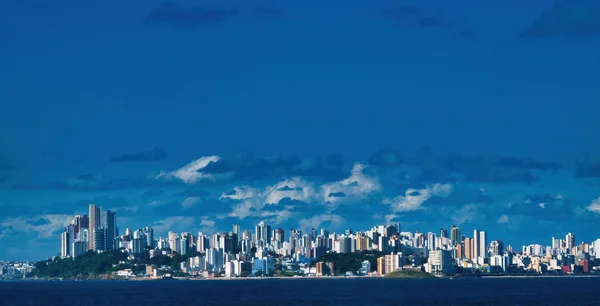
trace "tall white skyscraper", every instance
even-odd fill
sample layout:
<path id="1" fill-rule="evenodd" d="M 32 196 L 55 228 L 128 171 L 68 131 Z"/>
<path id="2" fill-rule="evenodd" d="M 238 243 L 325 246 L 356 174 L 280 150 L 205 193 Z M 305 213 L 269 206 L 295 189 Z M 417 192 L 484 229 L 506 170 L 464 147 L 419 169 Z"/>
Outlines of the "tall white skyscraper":
<path id="1" fill-rule="evenodd" d="M 431 250 L 435 250 L 436 248 L 436 236 L 435 234 L 430 232 L 427 236 L 427 241 L 428 249 Z"/>
<path id="2" fill-rule="evenodd" d="M 474 257 L 476 261 L 478 257 L 481 256 L 480 253 L 480 234 L 478 230 L 474 230 L 473 239 L 473 257 Z"/>
<path id="3" fill-rule="evenodd" d="M 572 249 L 575 245 L 575 235 L 571 234 L 573 233 L 569 233 L 566 235 L 565 242 L 565 246 L 568 252 L 570 253 Z"/>
<path id="4" fill-rule="evenodd" d="M 68 256 L 69 256 L 70 252 L 69 233 L 66 231 L 61 234 L 61 257 L 64 258 Z"/>
<path id="5" fill-rule="evenodd" d="M 197 247 L 197 252 L 201 253 L 205 253 L 208 248 L 208 238 L 201 232 L 199 232 L 198 235 L 196 247 Z"/>
<path id="6" fill-rule="evenodd" d="M 600 259 L 600 239 L 598 239 L 594 241 L 593 245 L 593 249 L 595 254 L 595 258 L 598 259 Z"/>
<path id="7" fill-rule="evenodd" d="M 552 248 L 555 249 L 560 249 L 562 248 L 562 244 L 560 239 L 555 237 L 552 237 Z"/>
<path id="8" fill-rule="evenodd" d="M 488 244 L 487 243 L 486 232 L 484 231 L 480 231 L 479 234 L 480 235 L 478 243 L 480 248 L 479 251 L 479 256 L 482 257 L 486 258 L 488 256 L 487 252 L 487 248 Z"/>

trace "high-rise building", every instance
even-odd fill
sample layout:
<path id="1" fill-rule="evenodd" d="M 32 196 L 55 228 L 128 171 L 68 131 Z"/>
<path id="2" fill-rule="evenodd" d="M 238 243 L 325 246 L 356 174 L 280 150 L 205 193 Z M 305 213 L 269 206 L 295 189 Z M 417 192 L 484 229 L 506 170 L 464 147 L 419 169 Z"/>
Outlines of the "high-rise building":
<path id="1" fill-rule="evenodd" d="M 263 247 L 270 243 L 271 239 L 271 227 L 268 225 L 264 223 L 266 222 L 261 221 L 255 228 L 255 243 L 260 246 Z"/>
<path id="2" fill-rule="evenodd" d="M 451 252 L 447 250 L 434 250 L 429 253 L 429 257 L 427 265 L 428 269 L 430 273 L 448 275 L 453 275 L 455 271 Z"/>
<path id="3" fill-rule="evenodd" d="M 593 246 L 594 254 L 596 259 L 600 259 L 600 239 L 598 239 L 593 242 Z"/>
<path id="4" fill-rule="evenodd" d="M 146 245 L 152 248 L 156 247 L 155 246 L 154 235 L 153 228 L 149 227 L 144 228 L 144 230 L 146 237 Z M 118 233 L 118 229 L 117 227 L 117 231 Z"/>
<path id="5" fill-rule="evenodd" d="M 552 237 L 552 248 L 557 250 L 562 249 L 562 243 L 561 239 L 554 237 Z"/>
<path id="6" fill-rule="evenodd" d="M 487 243 L 486 232 L 484 231 L 480 231 L 479 234 L 480 234 L 479 239 L 479 257 L 487 258 L 488 257 L 487 250 L 488 245 Z"/>
<path id="7" fill-rule="evenodd" d="M 446 229 L 442 228 L 440 230 L 440 238 L 446 238 L 448 237 L 448 233 Z"/>
<path id="8" fill-rule="evenodd" d="M 279 241 L 277 242 L 283 243 L 285 240 L 285 232 L 282 228 L 278 228 L 274 230 L 274 241 Z"/>
<path id="9" fill-rule="evenodd" d="M 72 218 L 71 223 L 73 227 L 73 233 L 72 237 L 70 237 L 71 241 L 79 240 L 81 241 L 82 240 L 81 236 L 81 232 L 85 229 L 89 229 L 89 217 L 86 215 L 77 215 Z"/>
<path id="10" fill-rule="evenodd" d="M 227 234 L 222 236 L 223 246 L 224 252 L 230 254 L 237 254 L 238 250 L 238 238 L 237 234 L 231 232 Z"/>
<path id="11" fill-rule="evenodd" d="M 200 253 L 205 253 L 208 248 L 208 238 L 201 232 L 199 232 L 198 235 L 196 247 L 197 247 L 197 252 Z"/>
<path id="12" fill-rule="evenodd" d="M 180 238 L 180 251 L 179 253 L 183 256 L 187 255 L 189 253 L 189 249 L 188 240 L 185 236 L 182 236 L 181 240 Z"/>
<path id="13" fill-rule="evenodd" d="M 502 256 L 504 253 L 504 246 L 502 241 L 496 240 L 494 242 L 493 240 L 490 244 L 491 255 L 493 256 L 497 255 Z"/>
<path id="14" fill-rule="evenodd" d="M 401 269 L 404 265 L 404 259 L 401 252 L 397 254 L 384 255 L 385 265 L 385 271 L 386 273 L 390 273 Z"/>
<path id="15" fill-rule="evenodd" d="M 108 210 L 104 214 L 103 223 L 103 227 L 105 231 L 105 250 L 113 250 L 116 248 L 115 243 L 115 239 L 118 235 L 116 212 Z"/>
<path id="16" fill-rule="evenodd" d="M 178 236 L 177 232 L 169 231 L 168 234 L 168 238 L 169 248 L 173 251 L 174 251 L 179 248 L 178 247 L 177 245 L 178 241 L 176 241 L 178 237 Z"/>
<path id="17" fill-rule="evenodd" d="M 223 258 L 224 260 L 222 251 L 214 248 L 211 248 L 207 250 L 207 262 L 211 271 L 218 271 L 222 268 L 224 263 Z"/>
<path id="18" fill-rule="evenodd" d="M 461 259 L 461 258 L 465 258 L 465 252 L 464 245 L 461 243 L 460 243 L 456 245 L 456 258 Z"/>
<path id="19" fill-rule="evenodd" d="M 70 254 L 70 247 L 69 240 L 70 242 L 69 236 L 69 232 L 66 231 L 61 234 L 61 257 L 64 258 L 68 257 Z"/>
<path id="20" fill-rule="evenodd" d="M 84 254 L 87 250 L 87 241 L 74 241 L 72 245 L 72 255 L 73 257 L 77 257 Z M 87 228 L 85 231 L 87 232 Z"/>
<path id="21" fill-rule="evenodd" d="M 362 262 L 360 272 L 362 274 L 367 274 L 371 272 L 371 263 L 367 260 L 366 260 Z"/>
<path id="22" fill-rule="evenodd" d="M 480 256 L 480 233 L 478 230 L 474 230 L 473 241 L 473 259 L 476 260 Z"/>
<path id="23" fill-rule="evenodd" d="M 377 258 L 377 271 L 379 275 L 384 275 L 386 274 L 385 267 L 385 258 L 384 256 Z"/>
<path id="24" fill-rule="evenodd" d="M 106 248 L 105 241 L 106 243 L 105 234 L 105 229 L 101 227 L 92 230 L 92 236 L 94 240 L 92 242 L 92 250 L 97 251 L 102 251 L 106 250 Z"/>
<path id="25" fill-rule="evenodd" d="M 239 237 L 241 233 L 240 232 L 240 226 L 238 224 L 234 224 L 233 227 L 232 232 L 237 235 L 239 236 L 237 237 Z"/>
<path id="26" fill-rule="evenodd" d="M 427 245 L 429 250 L 435 250 L 437 246 L 436 245 L 436 236 L 435 234 L 430 232 L 430 233 L 427 234 Z"/>
<path id="27" fill-rule="evenodd" d="M 339 238 L 339 252 L 342 253 L 350 253 L 351 249 L 351 243 L 350 238 L 346 236 L 343 236 Z"/>
<path id="28" fill-rule="evenodd" d="M 473 243 L 472 239 L 467 237 L 467 238 L 464 239 L 464 257 L 470 260 L 474 259 L 473 258 Z"/>
<path id="29" fill-rule="evenodd" d="M 453 225 L 451 229 L 450 237 L 451 243 L 455 245 L 461 242 L 462 242 L 462 235 L 460 227 Z"/>
<path id="30" fill-rule="evenodd" d="M 571 234 L 573 233 L 569 233 L 566 235 L 565 242 L 565 247 L 567 251 L 571 254 L 572 250 L 575 245 L 575 235 Z"/>
<path id="31" fill-rule="evenodd" d="M 100 231 L 96 229 L 102 228 L 102 208 L 93 204 L 89 204 L 89 233 L 88 248 L 92 250 L 96 250 L 95 245 L 102 245 L 96 243 L 96 234 Z"/>

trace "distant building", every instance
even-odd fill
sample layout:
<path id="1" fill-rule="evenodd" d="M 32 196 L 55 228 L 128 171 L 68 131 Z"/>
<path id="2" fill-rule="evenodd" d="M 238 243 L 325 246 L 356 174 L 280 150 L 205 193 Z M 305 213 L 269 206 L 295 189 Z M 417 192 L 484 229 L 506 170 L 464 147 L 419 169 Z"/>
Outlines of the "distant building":
<path id="1" fill-rule="evenodd" d="M 453 261 L 451 252 L 447 250 L 434 250 L 429 253 L 429 259 L 426 268 L 427 272 L 435 274 L 450 275 L 455 274 L 454 261 Z"/>
<path id="2" fill-rule="evenodd" d="M 479 253 L 478 251 L 479 257 L 486 258 L 488 257 L 487 250 L 487 245 L 488 247 L 487 240 L 486 231 L 480 231 L 479 234 Z"/>
<path id="3" fill-rule="evenodd" d="M 455 245 L 461 242 L 462 242 L 462 235 L 460 227 L 453 225 L 451 229 L 450 237 L 451 243 Z"/>
<path id="4" fill-rule="evenodd" d="M 366 260 L 361 263 L 361 265 L 360 274 L 364 274 L 363 275 L 367 274 L 371 272 L 371 263 L 367 260 Z"/>
<path id="5" fill-rule="evenodd" d="M 470 238 L 465 238 L 464 241 L 464 258 L 471 260 L 473 259 L 473 240 Z"/>
<path id="6" fill-rule="evenodd" d="M 500 256 L 504 254 L 504 245 L 502 241 L 497 240 L 490 242 L 490 246 L 491 254 L 492 256 L 499 255 L 501 255 Z"/>
<path id="7" fill-rule="evenodd" d="M 102 207 L 98 206 L 94 204 L 89 204 L 89 234 L 88 249 L 95 250 L 97 246 L 103 246 L 105 242 L 97 243 L 96 236 L 99 232 L 98 229 L 102 228 Z"/>
<path id="8" fill-rule="evenodd" d="M 404 265 L 404 259 L 401 252 L 397 254 L 392 254 L 383 256 L 377 259 L 377 266 L 378 274 L 383 275 L 396 271 L 401 270 Z"/>
<path id="9" fill-rule="evenodd" d="M 334 264 L 330 262 L 317 262 L 316 267 L 316 275 L 319 276 L 334 275 Z"/>
<path id="10" fill-rule="evenodd" d="M 87 250 L 87 242 L 83 241 L 75 241 L 74 243 L 73 241 L 72 254 L 72 255 L 74 258 L 84 254 Z"/>
<path id="11" fill-rule="evenodd" d="M 69 243 L 69 233 L 65 231 L 61 235 L 61 257 L 64 258 L 68 257 L 71 253 L 70 248 L 71 250 Z"/>
<path id="12" fill-rule="evenodd" d="M 105 231 L 102 227 L 98 228 L 92 229 L 92 233 L 91 237 L 93 237 L 92 247 L 91 249 L 95 251 L 103 251 L 106 249 L 105 244 L 106 241 L 105 236 Z"/>
<path id="13" fill-rule="evenodd" d="M 116 247 L 115 243 L 115 239 L 118 235 L 116 212 L 108 210 L 104 214 L 103 223 L 105 243 L 104 244 L 106 250 L 114 250 Z"/>

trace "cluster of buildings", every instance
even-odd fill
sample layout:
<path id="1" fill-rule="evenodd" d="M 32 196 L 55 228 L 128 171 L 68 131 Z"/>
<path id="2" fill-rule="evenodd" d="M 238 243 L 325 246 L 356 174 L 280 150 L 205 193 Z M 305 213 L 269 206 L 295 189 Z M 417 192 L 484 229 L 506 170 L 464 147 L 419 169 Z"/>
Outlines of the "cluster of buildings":
<path id="1" fill-rule="evenodd" d="M 73 217 L 69 225 L 65 227 L 64 231 L 61 235 L 61 257 L 77 257 L 90 250 L 98 251 L 113 250 L 117 249 L 121 246 L 117 242 L 118 233 L 116 212 L 108 210 L 103 212 L 102 207 L 90 203 L 88 215 L 77 215 Z"/>
<path id="2" fill-rule="evenodd" d="M 120 236 L 115 212 L 107 211 L 103 212 L 101 207 L 91 204 L 89 208 L 89 215 L 79 215 L 74 217 L 61 236 L 61 257 L 77 257 L 87 251 L 121 250 L 135 257 L 147 252 L 150 258 L 160 255 L 173 256 L 177 253 L 185 258 L 179 268 L 187 274 L 209 276 L 235 276 L 272 275 L 277 265 L 279 271 L 291 271 L 306 275 L 331 275 L 335 269 L 332 262 L 313 262 L 326 253 L 351 253 L 365 251 L 378 251 L 386 255 L 377 259 L 377 266 L 372 266 L 369 261 L 363 262 L 359 271 L 345 271 L 354 274 L 384 274 L 407 268 L 420 268 L 430 273 L 449 275 L 457 273 L 586 273 L 594 271 L 595 266 L 600 266 L 600 238 L 591 244 L 582 242 L 576 245 L 575 236 L 569 233 L 564 239 L 553 238 L 550 246 L 535 245 L 523 246 L 522 250 L 516 250 L 499 240 L 489 241 L 485 231 L 474 230 L 472 236 L 464 235 L 459 227 L 453 225 L 449 230 L 442 228 L 439 233 L 401 232 L 401 224 L 379 225 L 368 230 L 355 232 L 350 229 L 341 234 L 331 233 L 324 229 L 313 229 L 308 232 L 292 229 L 273 228 L 264 222 L 257 224 L 253 231 L 241 229 L 238 225 L 233 225 L 231 232 L 213 233 L 169 232 L 166 237 L 155 238 L 153 229 L 148 227 L 135 230 L 126 229 Z M 161 269 L 169 268 L 147 266 L 146 275 L 158 275 Z"/>
<path id="3" fill-rule="evenodd" d="M 20 279 L 25 278 L 27 274 L 33 271 L 34 265 L 28 262 L 8 262 L 0 261 L 0 280 L 3 279 L 11 280 L 14 279 Z"/>

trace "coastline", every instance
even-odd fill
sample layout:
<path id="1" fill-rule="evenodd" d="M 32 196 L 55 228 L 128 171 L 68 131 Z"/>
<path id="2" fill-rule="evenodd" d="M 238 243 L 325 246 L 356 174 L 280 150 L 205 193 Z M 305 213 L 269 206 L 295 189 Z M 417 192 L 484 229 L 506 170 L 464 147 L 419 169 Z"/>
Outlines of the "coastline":
<path id="1" fill-rule="evenodd" d="M 600 278 L 600 274 L 584 274 L 562 275 L 545 275 L 541 274 L 539 275 L 466 275 L 444 276 L 437 276 L 432 278 L 414 277 L 407 276 L 403 277 L 366 276 L 303 276 L 287 277 L 283 276 L 263 277 L 213 277 L 209 278 L 195 277 L 175 277 L 167 279 L 146 277 L 113 278 L 105 279 L 73 279 L 45 278 L 33 278 L 6 280 L 4 281 L 19 282 L 31 282 L 42 281 L 63 282 L 61 281 L 74 282 L 81 281 L 81 282 L 130 281 L 136 282 L 155 281 L 246 281 L 277 280 L 319 280 L 362 279 L 435 279 L 450 280 L 473 279 L 517 279 L 540 278 Z"/>

